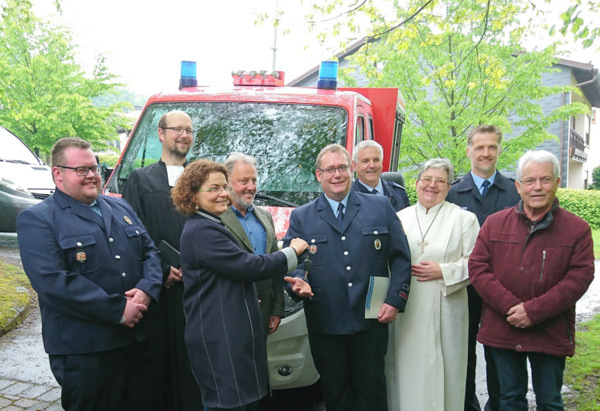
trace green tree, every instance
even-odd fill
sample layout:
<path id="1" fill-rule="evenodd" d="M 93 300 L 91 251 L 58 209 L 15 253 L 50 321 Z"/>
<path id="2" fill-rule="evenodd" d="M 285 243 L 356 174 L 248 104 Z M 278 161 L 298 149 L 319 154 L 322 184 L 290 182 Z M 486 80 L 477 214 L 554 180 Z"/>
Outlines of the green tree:
<path id="1" fill-rule="evenodd" d="M 38 154 L 47 154 L 57 139 L 66 136 L 77 136 L 90 141 L 98 148 L 106 147 L 105 141 L 116 138 L 116 128 L 128 125 L 122 110 L 131 106 L 126 103 L 115 103 L 103 108 L 95 107 L 92 102 L 93 98 L 112 93 L 121 84 L 114 82 L 116 77 L 108 72 L 102 56 L 98 56 L 93 72 L 88 76 L 76 61 L 72 36 L 68 29 L 37 18 L 32 11 L 30 0 L 8 0 L 2 11 L 0 26 L 0 123 L 23 139 Z"/>
<path id="2" fill-rule="evenodd" d="M 474 126 L 484 123 L 494 124 L 515 136 L 503 144 L 504 153 L 500 158 L 500 168 L 511 167 L 526 148 L 531 148 L 548 139 L 557 138 L 546 131 L 551 124 L 589 110 L 582 103 L 576 103 L 561 107 L 552 112 L 545 112 L 537 101 L 551 95 L 578 91 L 571 87 L 546 87 L 542 85 L 542 74 L 551 71 L 556 55 L 555 46 L 527 52 L 521 47 L 533 23 L 525 20 L 529 1 L 499 0 L 494 2 L 479 0 L 410 0 L 403 2 L 380 1 L 377 9 L 372 2 L 362 2 L 353 8 L 343 0 L 331 2 L 314 2 L 309 20 L 314 21 L 330 15 L 341 17 L 334 20 L 330 29 L 317 34 L 324 40 L 333 34 L 366 35 L 365 45 L 350 58 L 349 70 L 341 70 L 344 82 L 352 85 L 356 67 L 366 76 L 370 87 L 398 87 L 405 97 L 408 122 L 403 131 L 403 145 L 399 166 L 410 169 L 432 157 L 448 157 L 460 173 L 466 172 L 471 164 L 465 156 L 466 134 Z M 365 26 L 369 27 L 368 33 L 360 32 Z"/>
<path id="3" fill-rule="evenodd" d="M 588 48 L 592 46 L 600 36 L 600 25 L 597 24 L 600 7 L 600 2 L 590 0 L 586 1 L 578 0 L 572 0 L 568 7 L 560 16 L 562 25 L 558 30 L 564 37 L 568 34 L 572 34 L 575 40 L 580 40 L 584 48 Z M 556 24 L 550 28 L 550 34 L 554 36 L 556 29 Z M 552 0 L 546 0 L 548 4 Z M 586 21 L 591 24 L 586 25 Z"/>
<path id="4" fill-rule="evenodd" d="M 106 107 L 116 103 L 123 102 L 127 102 L 134 106 L 143 107 L 148 99 L 149 95 L 143 95 L 135 93 L 128 89 L 123 87 L 116 87 L 113 94 L 106 94 L 93 99 L 94 106 Z"/>
<path id="5" fill-rule="evenodd" d="M 600 190 L 600 166 L 595 168 L 594 168 L 592 172 L 592 183 L 587 187 L 590 189 L 596 190 Z"/>

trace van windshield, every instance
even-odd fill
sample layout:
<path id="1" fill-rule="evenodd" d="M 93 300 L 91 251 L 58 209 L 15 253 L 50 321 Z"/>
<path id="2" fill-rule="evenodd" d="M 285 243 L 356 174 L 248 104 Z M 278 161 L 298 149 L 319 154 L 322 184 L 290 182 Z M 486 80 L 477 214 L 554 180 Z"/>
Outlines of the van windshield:
<path id="1" fill-rule="evenodd" d="M 231 152 L 241 152 L 256 158 L 258 173 L 258 192 L 300 205 L 308 202 L 320 195 L 321 188 L 314 174 L 316 157 L 321 149 L 332 142 L 346 146 L 348 115 L 343 107 L 291 104 L 222 102 L 156 103 L 146 109 L 128 145 L 122 160 L 119 175 L 119 187 L 124 182 L 133 169 L 150 165 L 160 159 L 162 147 L 157 132 L 159 118 L 168 111 L 181 110 L 191 116 L 195 133 L 195 140 L 187 161 L 205 158 L 223 163 Z M 268 199 L 257 197 L 257 205 L 283 205 Z"/>
<path id="2" fill-rule="evenodd" d="M 3 147 L 0 151 L 0 160 L 4 161 L 38 165 L 39 163 L 38 159 L 24 143 L 13 134 L 3 127 L 0 127 L 0 147 Z"/>

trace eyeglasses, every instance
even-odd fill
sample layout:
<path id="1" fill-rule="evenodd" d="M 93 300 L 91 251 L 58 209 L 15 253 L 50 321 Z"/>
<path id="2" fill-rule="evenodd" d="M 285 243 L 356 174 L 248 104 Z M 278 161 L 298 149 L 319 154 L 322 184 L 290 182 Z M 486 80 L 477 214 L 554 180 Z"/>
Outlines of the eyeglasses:
<path id="1" fill-rule="evenodd" d="M 198 191 L 203 192 L 208 192 L 213 194 L 218 193 L 219 193 L 223 190 L 229 193 L 230 192 L 232 191 L 232 187 L 228 186 L 214 186 L 216 187 L 206 188 L 199 188 Z"/>
<path id="2" fill-rule="evenodd" d="M 95 175 L 99 175 L 100 173 L 100 169 L 98 165 L 93 166 L 89 167 L 82 166 L 78 167 L 72 167 L 60 165 L 56 166 L 62 168 L 66 169 L 75 170 L 77 176 L 82 177 L 86 177 L 90 171 Z"/>
<path id="3" fill-rule="evenodd" d="M 426 185 L 430 185 L 433 182 L 435 182 L 435 185 L 438 186 L 442 186 L 448 183 L 446 182 L 448 181 L 441 179 L 434 179 L 430 177 L 424 177 L 419 180 Z"/>
<path id="4" fill-rule="evenodd" d="M 172 127 L 164 127 L 161 129 L 166 130 L 173 130 L 176 135 L 179 136 L 183 135 L 184 132 L 191 136 L 193 135 L 194 131 L 194 130 L 190 128 Z"/>
<path id="5" fill-rule="evenodd" d="M 349 168 L 349 166 L 347 165 L 343 165 L 336 168 L 331 167 L 333 168 L 322 169 L 318 168 L 319 171 L 325 174 L 330 176 L 334 175 L 336 171 L 340 172 L 340 174 L 347 172 L 347 171 Z"/>
<path id="6" fill-rule="evenodd" d="M 519 180 L 523 185 L 527 186 L 531 186 L 535 185 L 538 180 L 542 185 L 549 185 L 556 181 L 556 178 L 550 177 L 543 177 L 538 179 L 536 178 L 528 178 L 524 180 Z"/>

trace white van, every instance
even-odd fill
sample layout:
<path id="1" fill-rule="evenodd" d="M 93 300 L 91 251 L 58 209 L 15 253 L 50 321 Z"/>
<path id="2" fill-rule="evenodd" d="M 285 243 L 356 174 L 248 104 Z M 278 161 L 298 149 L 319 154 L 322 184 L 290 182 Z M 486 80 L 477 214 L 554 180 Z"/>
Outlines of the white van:
<path id="1" fill-rule="evenodd" d="M 52 179 L 51 168 L 42 161 L 16 136 L 5 128 L 0 125 L 0 232 L 16 232 L 16 217 L 24 209 L 40 202 L 54 192 L 55 185 Z"/>

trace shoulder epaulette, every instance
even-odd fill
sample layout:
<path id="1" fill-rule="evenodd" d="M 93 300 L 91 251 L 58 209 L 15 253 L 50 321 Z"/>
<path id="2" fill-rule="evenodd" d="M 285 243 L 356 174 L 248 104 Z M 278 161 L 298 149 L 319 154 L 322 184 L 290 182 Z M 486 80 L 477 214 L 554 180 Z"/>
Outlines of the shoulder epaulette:
<path id="1" fill-rule="evenodd" d="M 395 187 L 400 188 L 406 191 L 405 187 L 397 183 L 392 181 L 388 181 L 389 184 Z"/>

